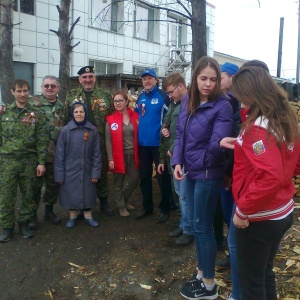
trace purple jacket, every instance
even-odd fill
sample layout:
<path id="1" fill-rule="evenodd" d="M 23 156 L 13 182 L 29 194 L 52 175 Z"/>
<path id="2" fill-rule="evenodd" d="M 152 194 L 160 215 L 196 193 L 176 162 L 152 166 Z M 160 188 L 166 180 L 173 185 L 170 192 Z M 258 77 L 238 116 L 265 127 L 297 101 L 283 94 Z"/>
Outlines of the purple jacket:
<path id="1" fill-rule="evenodd" d="M 184 166 L 184 172 L 188 172 L 187 177 L 193 180 L 214 179 L 222 178 L 224 174 L 225 149 L 219 148 L 219 141 L 224 137 L 232 135 L 232 108 L 226 97 L 219 97 L 214 101 L 208 101 L 197 108 L 194 115 L 190 115 L 187 110 L 189 102 L 188 94 L 183 97 L 177 125 L 175 146 L 172 159 L 172 165 L 180 164 Z"/>

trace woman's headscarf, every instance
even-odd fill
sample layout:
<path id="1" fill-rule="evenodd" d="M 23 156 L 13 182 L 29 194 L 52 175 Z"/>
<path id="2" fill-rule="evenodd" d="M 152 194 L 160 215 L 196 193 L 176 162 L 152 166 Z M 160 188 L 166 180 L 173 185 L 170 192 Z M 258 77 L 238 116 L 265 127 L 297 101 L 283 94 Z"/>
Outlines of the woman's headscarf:
<path id="1" fill-rule="evenodd" d="M 88 112 L 87 107 L 84 103 L 78 102 L 74 102 L 71 107 L 70 110 L 70 115 L 72 118 L 72 119 L 77 126 L 84 126 L 86 124 L 88 117 Z M 84 109 L 85 115 L 84 120 L 81 122 L 77 122 L 74 117 L 74 113 L 75 105 L 82 105 Z"/>

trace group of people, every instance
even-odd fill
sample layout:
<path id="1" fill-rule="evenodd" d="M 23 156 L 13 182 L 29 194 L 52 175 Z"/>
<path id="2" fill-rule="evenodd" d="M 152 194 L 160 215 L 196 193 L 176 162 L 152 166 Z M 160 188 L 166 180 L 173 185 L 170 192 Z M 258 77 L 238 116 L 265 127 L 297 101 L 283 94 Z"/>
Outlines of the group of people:
<path id="1" fill-rule="evenodd" d="M 141 74 L 144 89 L 138 99 L 134 110 L 128 107 L 128 97 L 124 91 L 118 91 L 111 97 L 109 92 L 95 87 L 96 77 L 91 66 L 82 67 L 78 72 L 81 88 L 69 91 L 64 105 L 56 98 L 60 88 L 58 79 L 47 75 L 43 80 L 41 97 L 29 99 L 29 84 L 23 80 L 16 80 L 12 89 L 16 101 L 2 111 L 0 125 L 0 224 L 3 229 L 0 241 L 6 243 L 14 234 L 16 190 L 17 183 L 22 194 L 18 218 L 19 232 L 26 238 L 32 237 L 37 224 L 36 211 L 38 207 L 43 182 L 45 186 L 45 220 L 59 225 L 60 219 L 52 212 L 58 196 L 61 205 L 69 210 L 70 216 L 66 226 L 72 229 L 81 217 L 87 225 L 98 228 L 99 224 L 92 216 L 92 209 L 98 196 L 101 209 L 108 215 L 114 214 L 107 202 L 108 193 L 107 170 L 113 172 L 113 198 L 122 217 L 127 217 L 134 208 L 129 202 L 130 197 L 139 183 L 142 195 L 142 210 L 135 219 L 142 219 L 153 214 L 152 183 L 153 163 L 157 171 L 156 175 L 161 195 L 157 224 L 168 221 L 170 207 L 178 196 L 181 214 L 179 226 L 168 235 L 176 239 L 176 245 L 189 245 L 195 239 L 197 258 L 196 274 L 181 286 L 180 293 L 185 299 L 216 299 L 218 295 L 215 273 L 217 247 L 214 231 L 214 220 L 218 203 L 222 202 L 226 212 L 229 231 L 229 245 L 233 282 L 231 300 L 277 300 L 273 262 L 282 237 L 292 224 L 294 203 L 292 199 L 294 191 L 292 176 L 300 173 L 300 150 L 298 121 L 289 103 L 286 92 L 275 83 L 264 63 L 256 60 L 245 63 L 241 68 L 229 63 L 220 66 L 215 59 L 204 55 L 195 65 L 188 90 L 184 78 L 178 73 L 171 74 L 163 81 L 163 89 L 159 89 L 159 80 L 154 70 L 147 68 Z"/>

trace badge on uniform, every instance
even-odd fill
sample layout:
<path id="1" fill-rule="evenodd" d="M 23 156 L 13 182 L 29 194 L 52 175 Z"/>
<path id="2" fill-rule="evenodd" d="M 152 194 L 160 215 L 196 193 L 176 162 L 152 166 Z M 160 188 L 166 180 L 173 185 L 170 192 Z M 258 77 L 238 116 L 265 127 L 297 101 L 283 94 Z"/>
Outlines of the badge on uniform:
<path id="1" fill-rule="evenodd" d="M 94 97 L 92 107 L 92 111 L 94 110 L 96 105 L 98 105 L 98 107 L 99 111 L 103 111 L 107 109 L 106 99 L 105 101 L 105 99 L 101 99 L 96 97 Z"/>
<path id="2" fill-rule="evenodd" d="M 117 123 L 113 123 L 111 126 L 111 129 L 114 131 L 118 129 L 118 124 Z"/>
<path id="3" fill-rule="evenodd" d="M 252 143 L 253 150 L 255 155 L 258 156 L 266 152 L 266 150 L 262 140 L 260 140 L 258 141 L 253 144 Z"/>

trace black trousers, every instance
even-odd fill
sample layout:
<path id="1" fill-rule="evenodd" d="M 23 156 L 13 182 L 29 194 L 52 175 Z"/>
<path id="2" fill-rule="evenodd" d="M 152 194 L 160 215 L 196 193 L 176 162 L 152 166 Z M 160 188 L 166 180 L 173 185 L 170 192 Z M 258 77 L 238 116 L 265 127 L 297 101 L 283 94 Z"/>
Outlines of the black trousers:
<path id="1" fill-rule="evenodd" d="M 281 240 L 285 233 L 291 226 L 293 222 L 293 212 L 283 219 L 257 222 L 250 222 L 249 226 L 245 229 L 240 229 L 236 228 L 236 240 L 238 264 L 239 276 L 242 292 L 242 300 L 248 300 L 258 299 L 261 300 L 277 300 L 276 290 L 275 275 L 273 269 L 274 260 Z"/>
<path id="2" fill-rule="evenodd" d="M 153 212 L 152 184 L 153 161 L 157 169 L 159 162 L 159 146 L 139 146 L 139 159 L 140 165 L 139 169 L 140 175 L 140 188 L 142 193 L 143 199 L 143 207 L 146 212 Z M 168 213 L 170 208 L 170 197 L 172 197 L 172 193 L 171 182 L 168 170 L 167 165 L 165 165 L 165 171 L 161 174 L 157 173 L 156 177 L 159 185 L 161 195 L 161 199 L 159 207 L 162 213 Z"/>

